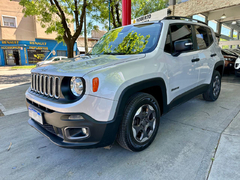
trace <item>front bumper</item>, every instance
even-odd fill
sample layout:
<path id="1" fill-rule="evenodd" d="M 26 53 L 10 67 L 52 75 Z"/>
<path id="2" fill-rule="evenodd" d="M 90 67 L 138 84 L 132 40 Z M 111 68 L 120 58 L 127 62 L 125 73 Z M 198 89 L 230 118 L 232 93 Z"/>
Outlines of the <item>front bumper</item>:
<path id="1" fill-rule="evenodd" d="M 240 76 L 240 69 L 235 69 L 235 74 L 238 76 Z"/>
<path id="2" fill-rule="evenodd" d="M 230 61 L 225 61 L 225 70 L 224 68 L 225 72 L 232 72 L 233 71 L 234 73 L 234 62 Z"/>
<path id="3" fill-rule="evenodd" d="M 119 123 L 114 119 L 109 122 L 100 122 L 95 120 L 89 116 L 83 113 L 77 114 L 82 116 L 84 118 L 76 120 L 71 120 L 67 118 L 71 115 L 76 115 L 76 113 L 64 113 L 53 111 L 38 105 L 34 103 L 27 99 L 26 101 L 27 107 L 31 106 L 32 107 L 42 114 L 43 120 L 43 125 L 30 118 L 28 121 L 29 125 L 33 127 L 45 136 L 51 141 L 55 144 L 61 147 L 68 148 L 91 148 L 104 147 L 113 144 L 116 137 L 118 131 L 118 127 Z M 88 137 L 81 139 L 70 139 L 64 130 L 67 127 L 87 127 L 90 132 Z"/>

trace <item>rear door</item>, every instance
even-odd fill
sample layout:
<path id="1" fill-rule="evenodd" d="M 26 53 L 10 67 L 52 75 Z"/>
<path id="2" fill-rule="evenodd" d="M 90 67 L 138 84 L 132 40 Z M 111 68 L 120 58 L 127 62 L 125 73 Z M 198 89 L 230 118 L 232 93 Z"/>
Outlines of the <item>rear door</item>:
<path id="1" fill-rule="evenodd" d="M 214 59 L 217 55 L 215 51 L 215 49 L 213 45 L 213 38 L 210 29 L 204 26 L 196 25 L 194 25 L 195 35 L 196 41 L 196 45 L 197 43 L 196 49 L 198 53 L 199 59 L 198 66 L 199 64 L 199 77 L 198 79 L 199 85 L 205 84 L 209 84 L 211 79 L 212 71 L 214 65 L 215 59 Z"/>

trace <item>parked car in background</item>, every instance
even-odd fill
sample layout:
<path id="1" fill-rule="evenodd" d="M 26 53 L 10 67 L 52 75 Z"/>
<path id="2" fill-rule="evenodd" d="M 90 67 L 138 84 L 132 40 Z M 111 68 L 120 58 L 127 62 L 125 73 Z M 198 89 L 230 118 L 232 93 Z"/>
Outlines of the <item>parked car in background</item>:
<path id="1" fill-rule="evenodd" d="M 235 53 L 239 58 L 240 56 L 240 49 L 231 49 L 231 51 Z"/>
<path id="2" fill-rule="evenodd" d="M 222 53 L 224 57 L 225 63 L 224 71 L 225 73 L 229 73 L 234 72 L 234 66 L 235 62 L 238 57 L 235 53 L 230 51 L 231 50 L 223 49 L 222 48 Z"/>
<path id="3" fill-rule="evenodd" d="M 65 56 L 55 56 L 48 59 L 43 60 L 45 61 L 38 62 L 36 66 L 38 67 L 42 65 L 57 61 L 69 59 Z"/>
<path id="4" fill-rule="evenodd" d="M 235 62 L 234 69 L 235 67 L 235 75 L 238 77 L 240 77 L 240 58 L 239 56 Z"/>

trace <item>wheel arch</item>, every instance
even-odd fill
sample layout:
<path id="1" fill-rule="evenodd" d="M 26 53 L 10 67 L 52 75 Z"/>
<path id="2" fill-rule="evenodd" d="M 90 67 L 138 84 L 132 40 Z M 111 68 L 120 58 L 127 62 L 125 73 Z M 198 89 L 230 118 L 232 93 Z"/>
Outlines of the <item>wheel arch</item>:
<path id="1" fill-rule="evenodd" d="M 223 76 L 224 68 L 224 61 L 219 61 L 215 64 L 214 69 L 214 70 L 219 71 L 220 75 Z"/>
<path id="2" fill-rule="evenodd" d="M 115 115 L 120 116 L 124 115 L 123 114 L 128 101 L 131 97 L 133 95 L 139 92 L 142 92 L 150 94 L 155 97 L 158 102 L 159 106 L 160 106 L 161 114 L 167 112 L 167 97 L 166 86 L 164 80 L 161 78 L 154 78 L 152 79 L 146 80 L 138 82 L 127 87 L 123 90 L 119 98 L 119 101 L 117 106 L 116 113 Z"/>

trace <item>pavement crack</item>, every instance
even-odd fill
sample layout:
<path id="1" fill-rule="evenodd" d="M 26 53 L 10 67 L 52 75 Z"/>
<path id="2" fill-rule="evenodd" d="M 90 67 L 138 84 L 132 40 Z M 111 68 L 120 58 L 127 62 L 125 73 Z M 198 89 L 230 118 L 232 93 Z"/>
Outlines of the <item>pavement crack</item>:
<path id="1" fill-rule="evenodd" d="M 221 138 L 224 133 L 224 132 L 229 126 L 238 114 L 239 112 L 239 110 L 236 112 L 238 113 L 235 113 L 234 117 L 233 117 L 226 127 L 221 131 L 218 141 L 217 145 L 214 151 L 212 159 L 209 170 L 208 171 L 207 177 L 206 180 L 208 180 L 209 176 L 210 175 L 214 160 L 216 156 L 217 151 L 220 143 Z M 239 108 L 238 106 L 237 108 L 238 110 Z M 234 113 L 235 111 L 236 110 L 233 111 Z"/>
<path id="2" fill-rule="evenodd" d="M 226 110 L 230 110 L 230 109 L 220 106 L 218 106 Z"/>
<path id="3" fill-rule="evenodd" d="M 209 116 L 211 115 L 207 112 L 203 111 L 202 112 L 207 114 Z"/>

